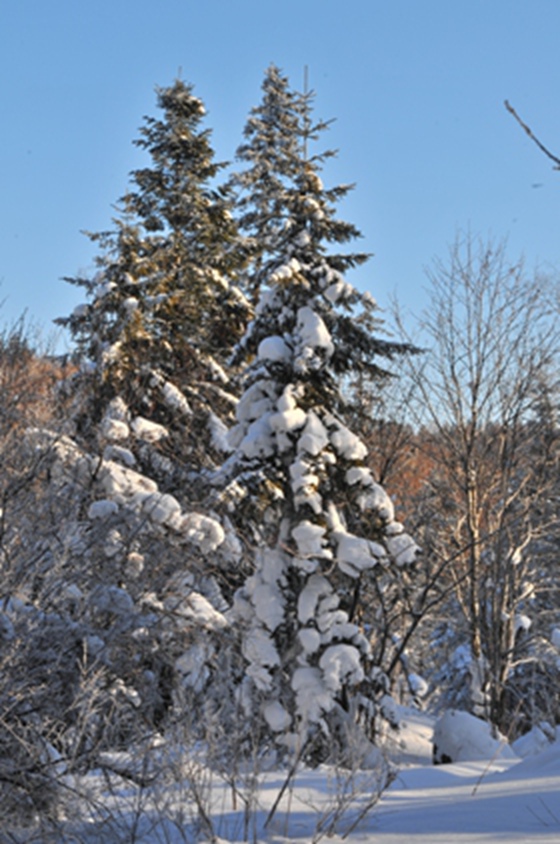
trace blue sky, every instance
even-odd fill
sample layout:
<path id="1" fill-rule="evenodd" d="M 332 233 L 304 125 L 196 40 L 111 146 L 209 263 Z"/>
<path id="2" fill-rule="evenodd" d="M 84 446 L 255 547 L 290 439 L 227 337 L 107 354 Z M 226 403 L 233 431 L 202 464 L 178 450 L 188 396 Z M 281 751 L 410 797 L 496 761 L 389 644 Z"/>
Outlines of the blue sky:
<path id="1" fill-rule="evenodd" d="M 376 257 L 348 278 L 386 307 L 393 293 L 409 310 L 419 311 L 425 303 L 425 267 L 446 253 L 459 228 L 508 240 L 512 261 L 524 252 L 529 270 L 537 265 L 555 274 L 560 263 L 558 224 L 560 177 L 505 110 L 503 102 L 507 97 L 547 146 L 560 155 L 560 109 L 554 95 L 560 80 L 560 0 L 283 0 L 94 0 L 5 0 L 0 11 L 0 232 L 0 297 L 4 299 L 0 323 L 11 323 L 26 309 L 30 320 L 50 332 L 52 318 L 68 313 L 82 296 L 60 278 L 90 269 L 95 251 L 81 231 L 109 228 L 114 204 L 126 189 L 128 172 L 144 160 L 132 144 L 144 115 L 156 113 L 154 87 L 170 84 L 179 72 L 205 102 L 218 160 L 232 160 L 250 108 L 260 101 L 263 72 L 272 61 L 282 68 L 296 88 L 303 86 L 304 66 L 308 67 L 310 85 L 316 92 L 315 115 L 337 119 L 323 141 L 340 152 L 324 174 L 326 184 L 356 182 L 356 188 L 340 209 L 341 215 L 358 226 L 365 237 L 358 245 Z"/>

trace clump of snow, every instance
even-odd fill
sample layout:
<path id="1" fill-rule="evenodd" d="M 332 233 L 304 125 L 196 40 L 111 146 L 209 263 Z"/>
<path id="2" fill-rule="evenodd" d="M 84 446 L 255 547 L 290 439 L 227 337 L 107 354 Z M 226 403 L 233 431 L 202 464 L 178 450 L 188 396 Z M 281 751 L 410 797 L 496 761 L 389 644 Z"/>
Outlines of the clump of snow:
<path id="1" fill-rule="evenodd" d="M 301 267 L 297 259 L 294 258 L 278 267 L 269 277 L 269 284 L 274 285 L 283 284 L 289 281 L 300 272 Z"/>
<path id="2" fill-rule="evenodd" d="M 142 702 L 141 696 L 139 695 L 138 691 L 131 686 L 126 684 L 121 678 L 117 678 L 112 684 L 109 690 L 111 696 L 116 698 L 121 697 L 125 699 L 135 707 L 133 708 L 139 708 Z"/>
<path id="3" fill-rule="evenodd" d="M 229 453 L 231 450 L 231 446 L 228 437 L 228 428 L 220 418 L 213 413 L 209 413 L 208 424 L 212 446 L 217 450 L 225 454 Z"/>
<path id="4" fill-rule="evenodd" d="M 178 501 L 171 494 L 163 494 L 159 492 L 155 492 L 143 499 L 142 509 L 149 515 L 150 519 L 159 524 L 175 525 L 178 518 L 181 514 L 181 507 Z"/>
<path id="5" fill-rule="evenodd" d="M 268 457 L 274 453 L 274 446 L 272 430 L 270 424 L 270 417 L 272 414 L 268 413 L 252 422 L 247 429 L 245 435 L 239 444 L 239 451 L 249 459 Z M 235 448 L 235 441 L 233 441 L 234 446 Z"/>
<path id="6" fill-rule="evenodd" d="M 99 299 L 104 297 L 108 295 L 111 291 L 115 289 L 116 285 L 115 281 L 108 280 L 101 272 L 95 277 L 96 285 L 94 291 L 94 298 Z"/>
<path id="7" fill-rule="evenodd" d="M 326 596 L 332 596 L 332 588 L 328 580 L 323 575 L 314 574 L 309 578 L 298 599 L 298 619 L 304 625 L 314 617 L 317 606 L 320 599 Z"/>
<path id="8" fill-rule="evenodd" d="M 274 362 L 282 362 L 288 360 L 290 355 L 290 349 L 283 338 L 279 336 L 273 336 L 263 339 L 259 345 L 257 355 L 260 360 L 266 360 Z"/>
<path id="9" fill-rule="evenodd" d="M 133 470 L 113 461 L 103 461 L 98 476 L 100 485 L 108 497 L 120 504 L 132 504 L 136 502 L 141 504 L 145 497 L 158 491 L 158 487 L 156 482 Z"/>
<path id="10" fill-rule="evenodd" d="M 208 370 L 211 380 L 218 381 L 224 384 L 228 384 L 229 379 L 223 367 L 211 356 L 204 355 L 200 358 Z"/>
<path id="11" fill-rule="evenodd" d="M 139 307 L 139 302 L 137 298 L 131 296 L 123 300 L 122 304 L 127 316 L 131 316 Z"/>
<path id="12" fill-rule="evenodd" d="M 327 299 L 333 303 L 333 304 L 349 298 L 353 295 L 354 291 L 353 286 L 346 282 L 341 278 L 325 289 L 324 293 Z"/>
<path id="13" fill-rule="evenodd" d="M 113 444 L 106 446 L 103 452 L 103 459 L 107 461 L 114 460 L 121 462 L 124 465 L 131 468 L 136 464 L 136 459 L 133 453 L 127 448 Z"/>
<path id="14" fill-rule="evenodd" d="M 398 566 L 405 566 L 412 565 L 415 561 L 416 557 L 420 550 L 419 547 L 409 535 L 404 532 L 394 536 L 390 536 L 386 538 L 386 543 L 389 553 Z"/>
<path id="15" fill-rule="evenodd" d="M 269 726 L 273 732 L 281 732 L 287 729 L 291 723 L 291 717 L 279 701 L 271 701 L 263 706 L 263 715 Z"/>
<path id="16" fill-rule="evenodd" d="M 532 620 L 526 615 L 521 613 L 516 615 L 514 621 L 516 634 L 519 630 L 527 631 L 532 627 Z"/>
<path id="17" fill-rule="evenodd" d="M 101 425 L 101 432 L 104 437 L 109 440 L 124 440 L 128 438 L 130 434 L 129 426 L 123 421 L 112 418 L 105 418 Z"/>
<path id="18" fill-rule="evenodd" d="M 323 674 L 325 685 L 335 693 L 341 688 L 343 684 L 357 685 L 365 678 L 359 651 L 352 645 L 346 644 L 335 644 L 326 649 L 318 662 Z"/>
<path id="19" fill-rule="evenodd" d="M 352 577 L 357 577 L 360 573 L 376 566 L 380 560 L 385 559 L 386 555 L 385 549 L 379 544 L 344 531 L 340 530 L 334 533 L 333 537 L 337 544 L 336 558 L 340 570 Z"/>
<path id="20" fill-rule="evenodd" d="M 118 361 L 122 353 L 122 341 L 118 341 L 112 344 L 104 346 L 101 356 L 101 361 L 104 366 L 108 366 Z"/>
<path id="21" fill-rule="evenodd" d="M 375 483 L 371 483 L 367 488 L 358 498 L 358 505 L 362 511 L 376 510 L 384 521 L 389 522 L 393 521 L 394 517 L 394 506 L 389 496 L 383 487 Z"/>
<path id="22" fill-rule="evenodd" d="M 226 535 L 223 526 L 215 519 L 195 512 L 184 515 L 177 527 L 178 530 L 185 535 L 188 540 L 199 547 L 202 551 L 211 552 L 217 549 L 224 541 Z"/>
<path id="23" fill-rule="evenodd" d="M 256 618 L 272 633 L 284 620 L 284 604 L 281 592 L 276 583 L 268 583 L 259 578 L 255 577 L 254 583 L 248 584 Z"/>
<path id="24" fill-rule="evenodd" d="M 117 513 L 119 508 L 117 502 L 107 499 L 101 499 L 94 502 L 88 507 L 88 517 L 92 519 L 105 519 Z"/>
<path id="25" fill-rule="evenodd" d="M 192 412 L 191 408 L 184 394 L 175 385 L 168 381 L 165 381 L 160 387 L 162 398 L 164 403 L 169 409 L 178 413 L 184 416 L 190 416 Z"/>
<path id="26" fill-rule="evenodd" d="M 425 679 L 417 673 L 412 672 L 407 675 L 408 684 L 411 691 L 415 698 L 422 699 L 428 694 L 429 689 L 429 685 Z"/>
<path id="27" fill-rule="evenodd" d="M 334 351 L 334 345 L 329 332 L 322 318 L 309 305 L 298 309 L 297 316 L 297 323 L 294 338 L 296 342 L 295 354 L 296 360 L 295 366 L 296 370 L 305 370 L 310 366 L 315 369 L 320 365 L 325 357 L 330 357 Z M 318 350 L 323 354 L 317 357 Z"/>
<path id="28" fill-rule="evenodd" d="M 486 759 L 502 758 L 506 759 L 515 758 L 515 755 L 509 746 L 506 739 L 494 727 L 467 712 L 456 710 L 449 710 L 435 723 L 433 738 L 433 760 L 435 764 L 454 762 L 465 762 Z"/>
<path id="29" fill-rule="evenodd" d="M 281 587 L 284 581 L 284 565 L 281 553 L 270 549 L 264 548 L 256 555 L 256 573 L 246 581 L 245 589 L 250 600 L 254 617 L 272 633 L 284 621 L 284 600 Z"/>
<path id="30" fill-rule="evenodd" d="M 299 233 L 292 238 L 292 244 L 298 248 L 302 249 L 308 246 L 311 242 L 311 237 L 308 231 L 303 228 Z"/>
<path id="31" fill-rule="evenodd" d="M 332 558 L 332 552 L 324 546 L 324 538 L 326 529 L 309 521 L 305 520 L 294 527 L 291 533 L 297 545 L 299 554 L 304 558 L 321 557 Z M 315 569 L 317 565 L 313 565 L 310 571 Z"/>
<path id="32" fill-rule="evenodd" d="M 317 414 L 310 410 L 307 414 L 306 423 L 298 440 L 297 449 L 299 453 L 306 453 L 312 456 L 317 456 L 324 450 L 329 443 L 329 438 L 327 430 L 317 415 Z"/>
<path id="33" fill-rule="evenodd" d="M 353 466 L 348 469 L 346 473 L 346 481 L 351 487 L 355 484 L 359 484 L 363 486 L 373 486 L 374 482 L 371 474 L 371 470 L 363 466 Z"/>
<path id="34" fill-rule="evenodd" d="M 364 459 L 367 454 L 367 448 L 357 435 L 352 432 L 345 426 L 337 420 L 330 418 L 334 425 L 334 429 L 330 435 L 330 439 L 333 446 L 338 454 L 345 459 L 351 461 Z"/>
<path id="35" fill-rule="evenodd" d="M 87 316 L 90 310 L 90 306 L 86 303 L 83 303 L 76 306 L 73 310 L 71 314 L 71 319 L 81 320 Z"/>
<path id="36" fill-rule="evenodd" d="M 110 558 L 120 555 L 123 550 L 123 539 L 121 533 L 117 528 L 112 528 L 107 534 L 103 546 L 103 550 L 105 555 Z"/>
<path id="37" fill-rule="evenodd" d="M 322 671 L 316 667 L 306 666 L 297 668 L 294 672 L 292 679 L 292 688 L 296 695 L 296 703 L 299 715 L 304 723 L 319 723 L 324 713 L 329 712 L 333 707 L 335 702 L 332 692 L 325 685 Z"/>
<path id="38" fill-rule="evenodd" d="M 315 628 L 309 627 L 305 627 L 298 632 L 298 639 L 303 651 L 306 655 L 310 655 L 316 652 L 319 648 L 321 644 L 321 635 Z"/>
<path id="39" fill-rule="evenodd" d="M 310 464 L 306 460 L 298 459 L 290 467 L 291 486 L 294 494 L 294 503 L 296 507 L 303 505 L 308 505 L 317 514 L 322 513 L 322 498 L 318 491 L 319 477 L 314 471 Z"/>
<path id="40" fill-rule="evenodd" d="M 105 418 L 111 418 L 126 422 L 129 418 L 129 410 L 127 404 L 121 396 L 116 396 L 109 404 L 105 412 Z"/>
<path id="41" fill-rule="evenodd" d="M 237 419 L 240 423 L 255 421 L 270 411 L 274 409 L 277 393 L 277 389 L 274 382 L 268 379 L 261 379 L 250 386 L 244 393 L 238 403 L 236 410 L 236 415 Z"/>
<path id="42" fill-rule="evenodd" d="M 270 686 L 272 679 L 269 673 L 266 669 L 280 665 L 280 658 L 272 637 L 267 631 L 259 627 L 255 627 L 251 632 L 251 636 L 244 639 L 243 646 L 243 653 L 249 664 L 247 672 L 254 680 L 257 688 L 266 689 Z"/>
<path id="43" fill-rule="evenodd" d="M 298 407 L 281 410 L 270 415 L 268 420 L 270 428 L 274 432 L 279 450 L 284 451 L 291 446 L 291 438 L 287 435 L 291 434 L 304 426 L 307 418 L 307 415 L 303 409 Z"/>
<path id="44" fill-rule="evenodd" d="M 192 591 L 186 597 L 179 594 L 178 595 L 172 594 L 167 597 L 164 603 L 165 608 L 182 617 L 182 618 L 191 620 L 197 628 L 204 628 L 208 630 L 218 630 L 228 626 L 228 623 L 225 617 L 221 612 L 217 611 L 207 598 L 198 592 Z"/>
<path id="45" fill-rule="evenodd" d="M 68 583 L 63 586 L 63 593 L 65 598 L 72 602 L 79 602 L 84 598 L 84 594 L 77 584 L 73 583 Z"/>
<path id="46" fill-rule="evenodd" d="M 166 427 L 158 423 L 149 420 L 141 416 L 137 416 L 131 423 L 132 430 L 137 438 L 146 442 L 152 443 L 156 443 L 169 436 L 169 432 Z"/>

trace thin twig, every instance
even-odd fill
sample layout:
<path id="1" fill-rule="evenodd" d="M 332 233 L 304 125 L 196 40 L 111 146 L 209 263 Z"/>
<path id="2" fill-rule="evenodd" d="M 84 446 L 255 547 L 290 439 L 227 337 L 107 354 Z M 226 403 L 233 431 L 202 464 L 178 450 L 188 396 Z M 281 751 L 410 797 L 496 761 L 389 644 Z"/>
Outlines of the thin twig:
<path id="1" fill-rule="evenodd" d="M 530 138 L 548 158 L 552 160 L 555 164 L 555 169 L 560 169 L 560 158 L 550 152 L 534 134 L 530 128 L 520 117 L 511 105 L 508 100 L 504 100 L 504 104 L 506 108 L 512 115 Z"/>

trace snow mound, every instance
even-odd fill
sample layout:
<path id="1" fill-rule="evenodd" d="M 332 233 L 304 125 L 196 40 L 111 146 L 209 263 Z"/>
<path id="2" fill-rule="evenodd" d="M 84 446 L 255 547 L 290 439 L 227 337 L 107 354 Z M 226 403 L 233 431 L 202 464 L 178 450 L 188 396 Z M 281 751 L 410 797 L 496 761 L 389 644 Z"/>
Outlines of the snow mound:
<path id="1" fill-rule="evenodd" d="M 497 758 L 506 759 L 515 759 L 515 755 L 509 746 L 506 739 L 498 733 L 494 737 L 491 725 L 464 711 L 449 710 L 435 723 L 433 738 L 433 758 L 434 764 L 465 762 Z"/>
<path id="2" fill-rule="evenodd" d="M 547 724 L 536 725 L 528 732 L 512 743 L 512 748 L 518 757 L 523 758 L 539 754 L 548 749 L 555 740 L 554 730 Z M 557 746 L 560 754 L 560 745 Z"/>

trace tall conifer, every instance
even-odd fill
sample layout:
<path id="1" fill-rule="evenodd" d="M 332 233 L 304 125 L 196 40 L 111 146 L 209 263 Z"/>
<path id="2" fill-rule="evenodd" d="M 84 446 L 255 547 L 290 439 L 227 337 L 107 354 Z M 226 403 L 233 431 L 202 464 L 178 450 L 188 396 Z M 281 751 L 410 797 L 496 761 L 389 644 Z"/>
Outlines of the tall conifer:
<path id="1" fill-rule="evenodd" d="M 213 444 L 206 424 L 216 408 L 229 412 L 224 363 L 249 314 L 247 303 L 236 287 L 236 273 L 241 259 L 238 238 L 227 191 L 215 183 L 222 165 L 214 162 L 209 131 L 200 127 L 206 111 L 188 84 L 178 80 L 172 86 L 157 90 L 161 118 L 146 117 L 136 144 L 150 155 L 149 165 L 131 172 L 131 188 L 119 202 L 119 214 L 112 232 L 90 235 L 100 245 L 99 271 L 95 279 L 68 279 L 85 288 L 88 301 L 59 322 L 70 328 L 87 373 L 87 390 L 93 398 L 85 413 L 97 421 L 109 401 L 119 396 L 134 415 L 140 413 L 170 425 L 176 415 L 189 419 L 190 445 L 203 463 Z"/>
<path id="2" fill-rule="evenodd" d="M 371 662 L 369 641 L 358 623 L 361 585 L 377 568 L 408 565 L 413 561 L 418 548 L 394 518 L 392 503 L 365 466 L 366 448 L 343 422 L 342 384 L 349 375 L 362 371 L 381 376 L 387 362 L 410 348 L 378 338 L 374 301 L 345 281 L 343 272 L 367 259 L 363 253 L 342 254 L 332 248 L 358 236 L 356 227 L 335 218 L 335 203 L 349 188 L 325 189 L 318 173 L 325 156 L 308 157 L 307 146 L 326 124 L 312 125 L 309 97 L 299 98 L 296 127 L 280 158 L 277 144 L 272 155 L 252 117 L 247 135 L 252 140 L 239 151 L 256 182 L 252 189 L 257 199 L 252 218 L 247 203 L 243 220 L 255 229 L 273 232 L 255 261 L 252 282 L 259 295 L 255 317 L 238 349 L 248 359 L 244 391 L 237 409 L 237 424 L 231 435 L 236 452 L 225 468 L 247 494 L 247 514 L 252 511 L 256 543 L 254 572 L 238 595 L 237 607 L 246 627 L 243 647 L 247 665 L 244 700 L 248 708 L 256 707 L 279 745 L 322 759 L 342 725 L 352 723 L 351 713 L 372 698 L 378 672 Z M 282 102 L 291 109 L 296 100 L 283 85 L 276 125 L 283 126 Z M 267 81 L 278 78 L 276 69 L 268 70 Z M 270 176 L 277 163 L 281 173 Z"/>

